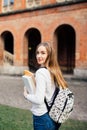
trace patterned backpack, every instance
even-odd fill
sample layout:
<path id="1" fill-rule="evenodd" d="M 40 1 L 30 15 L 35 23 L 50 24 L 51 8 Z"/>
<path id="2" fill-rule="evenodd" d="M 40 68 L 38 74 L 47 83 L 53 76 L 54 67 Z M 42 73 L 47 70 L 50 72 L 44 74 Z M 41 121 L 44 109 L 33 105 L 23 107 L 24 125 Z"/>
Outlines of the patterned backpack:
<path id="1" fill-rule="evenodd" d="M 64 89 L 60 88 L 61 89 L 57 88 L 56 89 L 52 97 L 52 102 L 50 106 L 48 104 L 46 100 L 46 97 L 45 99 L 45 103 L 47 107 L 49 114 L 50 117 L 57 123 L 64 123 L 69 117 L 73 109 L 74 101 L 74 95 L 69 89 L 69 88 Z"/>

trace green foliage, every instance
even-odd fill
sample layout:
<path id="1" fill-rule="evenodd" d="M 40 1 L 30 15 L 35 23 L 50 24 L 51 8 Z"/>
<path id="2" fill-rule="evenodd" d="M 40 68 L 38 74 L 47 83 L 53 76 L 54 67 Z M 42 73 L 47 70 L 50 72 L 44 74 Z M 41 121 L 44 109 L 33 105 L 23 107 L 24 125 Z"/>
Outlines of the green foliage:
<path id="1" fill-rule="evenodd" d="M 30 111 L 29 110 L 25 110 L 17 108 L 10 107 L 8 106 L 0 105 L 0 130 L 33 130 L 32 119 L 32 115 Z M 62 125 L 60 128 L 60 130 L 87 130 L 87 122 L 74 120 L 69 120 L 63 124 Z"/>

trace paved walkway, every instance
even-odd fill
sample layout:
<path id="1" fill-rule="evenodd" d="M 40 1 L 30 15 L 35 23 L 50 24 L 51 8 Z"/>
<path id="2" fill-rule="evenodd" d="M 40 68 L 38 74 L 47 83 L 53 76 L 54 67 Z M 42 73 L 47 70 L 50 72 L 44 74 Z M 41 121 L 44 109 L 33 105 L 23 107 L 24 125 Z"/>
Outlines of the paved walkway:
<path id="1" fill-rule="evenodd" d="M 31 105 L 30 104 L 27 100 L 24 99 L 23 92 L 23 82 L 21 77 L 13 76 L 2 76 L 1 74 L 0 79 L 0 104 L 3 104 L 11 106 L 20 108 L 25 109 L 29 109 Z M 71 116 L 72 119 L 84 120 L 87 121 L 87 81 L 78 80 L 72 79 L 72 76 L 65 76 L 66 80 L 67 80 L 71 90 L 74 92 L 75 98 L 74 110 Z"/>

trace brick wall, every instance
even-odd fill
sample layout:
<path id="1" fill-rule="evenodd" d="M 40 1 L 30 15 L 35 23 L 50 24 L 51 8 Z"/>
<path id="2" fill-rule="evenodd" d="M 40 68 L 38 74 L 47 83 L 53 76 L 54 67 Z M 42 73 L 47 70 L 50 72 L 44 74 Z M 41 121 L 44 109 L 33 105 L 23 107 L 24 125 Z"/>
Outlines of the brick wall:
<path id="1" fill-rule="evenodd" d="M 75 68 L 73 69 L 86 69 L 87 67 L 87 3 L 80 3 L 78 4 L 70 5 L 54 7 L 50 8 L 33 10 L 29 11 L 25 11 L 13 13 L 9 13 L 5 15 L 0 15 L 0 33 L 1 37 L 0 46 L 0 65 L 3 66 L 4 64 L 3 58 L 4 44 L 3 46 L 4 42 L 2 40 L 2 34 L 7 31 L 8 31 L 12 34 L 13 38 L 14 50 L 14 65 L 11 67 L 15 66 L 20 68 L 21 67 L 27 67 L 28 65 L 28 49 L 27 51 L 28 46 L 28 42 L 25 35 L 28 29 L 34 28 L 38 30 L 40 32 L 41 36 L 41 41 L 48 41 L 52 43 L 57 53 L 58 50 L 56 41 L 55 40 L 55 35 L 54 33 L 56 29 L 60 26 L 64 24 L 70 25 L 75 31 L 75 37 L 76 35 L 75 44 L 76 48 L 75 53 Z M 19 4 L 14 3 L 16 4 L 14 6 L 16 10 L 22 9 L 25 7 L 25 3 L 24 0 L 22 0 L 22 3 L 18 0 L 17 3 L 19 2 Z M 51 0 L 47 2 L 54 2 L 54 0 Z M 47 1 L 43 1 L 43 5 L 45 2 Z"/>

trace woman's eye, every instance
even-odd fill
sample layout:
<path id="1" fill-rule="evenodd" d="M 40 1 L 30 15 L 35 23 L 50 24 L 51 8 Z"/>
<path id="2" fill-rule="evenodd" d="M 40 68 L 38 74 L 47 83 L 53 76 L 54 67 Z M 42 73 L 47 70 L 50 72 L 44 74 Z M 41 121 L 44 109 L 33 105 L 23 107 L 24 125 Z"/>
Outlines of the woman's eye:
<path id="1" fill-rule="evenodd" d="M 37 50 L 36 55 L 42 54 L 42 55 L 47 53 L 43 51 L 39 52 Z"/>
<path id="2" fill-rule="evenodd" d="M 43 51 L 42 54 L 45 54 Z"/>
<path id="3" fill-rule="evenodd" d="M 42 51 L 41 54 L 46 54 L 46 52 Z"/>
<path id="4" fill-rule="evenodd" d="M 36 52 L 36 55 L 40 53 L 38 52 Z"/>

